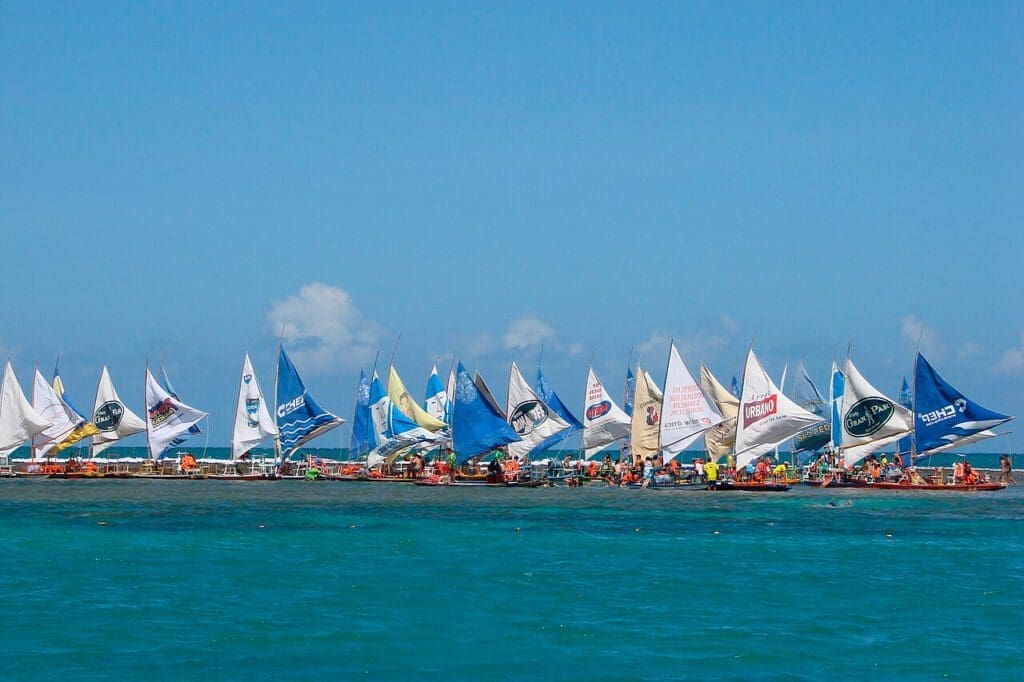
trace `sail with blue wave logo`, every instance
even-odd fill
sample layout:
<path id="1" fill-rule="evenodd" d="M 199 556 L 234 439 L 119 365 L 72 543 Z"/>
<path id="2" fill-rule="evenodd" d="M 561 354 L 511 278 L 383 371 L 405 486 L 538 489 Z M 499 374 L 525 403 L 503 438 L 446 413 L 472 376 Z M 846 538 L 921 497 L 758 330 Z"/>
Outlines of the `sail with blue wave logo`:
<path id="1" fill-rule="evenodd" d="M 436 443 L 443 440 L 443 436 L 420 426 L 410 417 L 406 415 L 394 404 L 380 379 L 375 375 L 371 381 L 369 399 L 371 422 L 371 428 L 376 444 L 367 457 L 367 464 L 370 468 L 379 464 L 411 446 L 427 443 Z"/>
<path id="2" fill-rule="evenodd" d="M 181 401 L 180 397 L 175 390 L 166 372 L 164 365 L 162 363 L 159 369 L 160 381 L 160 385 L 173 399 Z M 197 423 L 193 424 L 188 430 L 177 437 L 168 444 L 166 448 L 177 447 L 184 443 L 189 437 L 203 433 Z"/>
<path id="3" fill-rule="evenodd" d="M 826 402 L 807 372 L 806 368 L 801 360 L 798 365 L 794 393 L 797 404 L 819 416 L 824 416 Z M 793 441 L 793 453 L 812 452 L 821 448 L 831 441 L 831 423 L 827 421 L 795 434 Z"/>
<path id="4" fill-rule="evenodd" d="M 563 443 L 572 435 L 582 430 L 583 425 L 571 412 L 552 389 L 540 367 L 538 366 L 534 390 L 537 394 L 551 410 L 560 416 L 569 426 L 568 430 L 551 436 L 538 444 L 530 451 L 530 455 L 543 452 Z"/>
<path id="5" fill-rule="evenodd" d="M 279 350 L 279 362 L 276 394 L 277 398 L 276 418 L 279 435 L 279 445 L 282 459 L 286 459 L 298 448 L 313 439 L 343 424 L 345 420 L 323 409 L 307 391 L 291 360 L 282 345 Z"/>
<path id="6" fill-rule="evenodd" d="M 442 382 L 435 364 L 428 380 L 424 405 L 425 411 L 434 418 L 444 422 L 450 426 L 451 422 L 451 403 L 446 386 Z"/>
<path id="7" fill-rule="evenodd" d="M 372 429 L 370 427 L 370 382 L 365 372 L 361 370 L 356 399 L 356 403 L 353 418 L 349 449 L 349 459 L 357 459 L 364 457 L 376 444 Z"/>
<path id="8" fill-rule="evenodd" d="M 498 409 L 482 396 L 473 379 L 460 361 L 457 368 L 453 414 L 453 446 L 458 464 L 464 463 L 475 456 L 485 454 L 497 448 L 520 440 L 514 429 L 507 423 Z"/>
<path id="9" fill-rule="evenodd" d="M 915 443 L 918 455 L 923 455 L 982 433 L 1011 420 L 1011 416 L 995 412 L 972 401 L 945 381 L 932 367 L 919 352 L 916 357 L 914 380 L 914 417 Z"/>

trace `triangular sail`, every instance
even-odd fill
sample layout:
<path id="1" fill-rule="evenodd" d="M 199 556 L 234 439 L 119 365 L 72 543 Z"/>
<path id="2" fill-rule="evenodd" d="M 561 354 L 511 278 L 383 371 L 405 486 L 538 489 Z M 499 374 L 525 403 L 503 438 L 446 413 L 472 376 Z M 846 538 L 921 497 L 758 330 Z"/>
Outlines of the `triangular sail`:
<path id="1" fill-rule="evenodd" d="M 92 437 L 92 454 L 94 457 L 121 439 L 146 431 L 146 422 L 124 405 L 114 387 L 106 366 L 103 366 L 97 388 L 92 415 L 92 421 L 100 431 Z"/>
<path id="2" fill-rule="evenodd" d="M 37 412 L 27 399 L 15 375 L 12 364 L 8 361 L 5 367 L 2 386 L 0 386 L 0 456 L 6 455 L 51 426 L 51 422 Z"/>
<path id="3" fill-rule="evenodd" d="M 231 446 L 232 450 L 232 459 L 237 459 L 250 449 L 258 445 L 266 439 L 277 435 L 277 428 L 268 410 L 248 353 L 246 353 L 242 365 Z"/>
<path id="4" fill-rule="evenodd" d="M 450 424 L 451 418 L 451 404 L 446 386 L 442 382 L 435 364 L 428 379 L 424 404 L 425 411 L 433 418 L 446 424 Z"/>
<path id="5" fill-rule="evenodd" d="M 710 397 L 722 418 L 721 423 L 705 432 L 705 447 L 709 459 L 715 461 L 724 456 L 734 447 L 736 434 L 737 417 L 739 409 L 739 400 L 731 391 L 723 386 L 703 363 L 700 367 L 701 375 L 701 386 L 704 393 Z"/>
<path id="6" fill-rule="evenodd" d="M 431 431 L 436 431 L 446 427 L 445 422 L 432 416 L 422 409 L 409 393 L 394 367 L 390 367 L 389 371 L 388 384 L 388 393 L 392 401 L 402 412 L 410 417 L 419 425 Z"/>
<path id="7" fill-rule="evenodd" d="M 799 406 L 781 392 L 761 365 L 751 348 L 745 363 L 736 438 L 736 468 L 740 469 L 802 430 L 822 420 L 816 415 Z"/>
<path id="8" fill-rule="evenodd" d="M 393 403 L 379 378 L 375 376 L 371 382 L 369 399 L 370 403 L 370 411 L 376 445 L 368 454 L 367 465 L 373 467 L 408 447 L 425 442 L 435 442 L 443 439 L 443 437 L 420 426 L 403 412 Z"/>
<path id="9" fill-rule="evenodd" d="M 190 428 L 208 415 L 204 412 L 187 405 L 174 397 L 159 383 L 147 367 L 146 374 L 147 433 L 151 458 L 158 459 L 181 436 L 189 432 Z"/>
<path id="10" fill-rule="evenodd" d="M 279 347 L 279 364 L 278 368 L 276 420 L 279 433 L 279 441 L 282 459 L 287 459 L 295 450 L 311 440 L 343 424 L 345 420 L 323 409 L 308 392 L 283 346 Z"/>
<path id="11" fill-rule="evenodd" d="M 655 455 L 661 450 L 660 432 L 662 404 L 663 395 L 647 372 L 638 366 L 634 381 L 634 392 L 632 398 L 632 411 L 630 415 L 630 447 L 633 457 L 641 459 Z"/>
<path id="12" fill-rule="evenodd" d="M 796 374 L 794 394 L 797 404 L 818 416 L 824 418 L 828 403 L 820 393 L 810 377 L 802 360 L 798 364 Z M 793 437 L 793 453 L 818 450 L 828 444 L 831 438 L 831 426 L 829 421 L 825 421 L 810 428 L 801 431 Z"/>
<path id="13" fill-rule="evenodd" d="M 837 451 L 840 446 L 842 438 L 842 423 L 841 416 L 842 398 L 844 391 L 845 378 L 843 372 L 838 368 L 837 364 L 833 361 L 832 365 L 830 385 L 830 446 L 833 451 Z"/>
<path id="14" fill-rule="evenodd" d="M 46 380 L 37 367 L 34 373 L 32 397 L 32 408 L 45 419 L 50 422 L 50 426 L 35 435 L 32 440 L 32 445 L 37 456 L 45 455 L 56 445 L 72 435 L 76 428 L 85 423 L 83 418 L 72 410 Z"/>
<path id="15" fill-rule="evenodd" d="M 518 368 L 517 364 L 513 361 L 510 371 L 507 406 L 508 421 L 521 440 L 510 444 L 507 449 L 511 455 L 520 458 L 524 457 L 534 450 L 537 446 L 551 438 L 564 436 L 564 432 L 572 427 L 541 399 L 530 387 Z"/>
<path id="16" fill-rule="evenodd" d="M 848 357 L 844 369 L 844 389 L 842 399 L 842 435 L 841 446 L 845 466 L 851 467 L 869 454 L 909 433 L 913 424 L 911 412 L 882 394 L 866 380 Z"/>
<path id="17" fill-rule="evenodd" d="M 507 416 L 504 407 L 500 405 L 487 385 L 481 373 L 476 371 L 473 378 L 474 384 L 483 399 L 488 403 L 495 413 L 500 415 L 502 419 L 507 421 Z"/>
<path id="18" fill-rule="evenodd" d="M 584 424 L 582 442 L 586 458 L 590 458 L 616 441 L 629 436 L 631 424 L 630 417 L 614 403 L 591 367 L 588 373 L 588 379 L 585 396 Z"/>
<path id="19" fill-rule="evenodd" d="M 917 353 L 914 375 L 914 434 L 917 451 L 923 452 L 954 443 L 967 437 L 993 428 L 1011 420 L 1011 416 L 995 412 L 976 403 L 945 381 L 932 367 L 922 355 Z"/>
<path id="20" fill-rule="evenodd" d="M 159 382 L 161 387 L 173 398 L 180 401 L 181 399 L 172 384 L 162 362 L 159 369 Z M 189 429 L 183 432 L 170 442 L 166 447 L 177 447 L 183 444 L 188 438 L 202 433 L 198 423 L 193 423 Z"/>
<path id="21" fill-rule="evenodd" d="M 669 360 L 666 371 L 665 387 L 662 408 L 660 431 L 661 448 L 669 460 L 680 454 L 707 432 L 723 423 L 723 416 L 710 403 L 681 358 L 673 342 L 670 346 Z"/>
<path id="22" fill-rule="evenodd" d="M 473 379 L 460 362 L 457 369 L 455 395 L 453 411 L 453 446 L 458 463 L 462 464 L 475 456 L 487 453 L 498 447 L 518 441 L 519 437 L 495 407 L 482 397 Z"/>
<path id="23" fill-rule="evenodd" d="M 534 389 L 537 394 L 553 412 L 557 413 L 562 420 L 569 424 L 570 429 L 551 436 L 535 446 L 530 454 L 540 453 L 550 449 L 555 446 L 563 443 L 574 434 L 582 430 L 583 425 L 571 412 L 550 385 L 540 367 L 538 366 Z"/>
<path id="24" fill-rule="evenodd" d="M 349 449 L 349 459 L 358 459 L 366 455 L 377 445 L 371 426 L 370 401 L 370 382 L 365 372 L 361 370 L 355 405 Z"/>
<path id="25" fill-rule="evenodd" d="M 634 408 L 634 396 L 636 388 L 636 377 L 630 367 L 627 367 L 627 371 L 624 384 L 623 399 L 623 411 L 627 416 L 632 416 Z"/>
<path id="26" fill-rule="evenodd" d="M 53 444 L 49 452 L 52 454 L 56 454 L 84 439 L 99 433 L 99 429 L 91 422 L 85 419 L 82 413 L 71 400 L 66 391 L 59 371 L 60 357 L 55 363 L 51 385 L 54 391 L 71 411 L 77 420 L 75 428 L 62 440 Z"/>
<path id="27" fill-rule="evenodd" d="M 899 403 L 904 407 L 913 411 L 913 395 L 909 384 L 905 376 L 903 376 L 901 387 L 899 394 Z M 901 453 L 911 453 L 914 449 L 913 440 L 914 442 L 914 433 L 912 433 L 900 439 L 897 444 L 897 451 Z"/>

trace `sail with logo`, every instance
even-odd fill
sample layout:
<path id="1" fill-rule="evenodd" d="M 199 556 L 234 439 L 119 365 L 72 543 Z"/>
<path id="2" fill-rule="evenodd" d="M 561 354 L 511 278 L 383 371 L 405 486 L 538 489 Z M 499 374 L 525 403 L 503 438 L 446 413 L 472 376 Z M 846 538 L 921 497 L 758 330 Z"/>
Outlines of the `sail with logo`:
<path id="1" fill-rule="evenodd" d="M 420 426 L 394 404 L 379 378 L 375 375 L 371 381 L 369 399 L 371 420 L 375 443 L 375 447 L 367 454 L 367 467 L 374 467 L 393 457 L 412 446 L 428 443 L 432 444 L 444 440 L 443 436 Z"/>
<path id="2" fill-rule="evenodd" d="M 171 395 L 155 378 L 147 366 L 146 373 L 146 394 L 147 416 L 146 421 L 150 456 L 156 460 L 181 437 L 185 434 L 202 419 L 207 417 L 207 413 L 187 405 Z"/>
<path id="3" fill-rule="evenodd" d="M 311 440 L 343 424 L 345 420 L 323 409 L 307 391 L 289 356 L 281 344 L 279 348 L 279 358 L 276 397 L 277 395 L 276 422 L 279 435 L 278 446 L 282 460 L 288 459 L 295 450 Z"/>
<path id="4" fill-rule="evenodd" d="M 705 365 L 701 364 L 701 387 L 704 393 L 710 397 L 722 419 L 720 423 L 705 432 L 705 447 L 707 455 L 710 460 L 715 461 L 728 454 L 735 444 L 737 417 L 739 410 L 739 400 L 729 389 L 725 388 Z"/>
<path id="5" fill-rule="evenodd" d="M 127 407 L 121 400 L 112 382 L 108 369 L 104 365 L 98 382 L 92 415 L 92 422 L 100 432 L 92 436 L 92 456 L 94 457 L 124 438 L 146 431 L 146 422 Z"/>
<path id="6" fill-rule="evenodd" d="M 844 369 L 844 388 L 841 401 L 842 427 L 840 447 L 843 454 L 843 461 L 846 467 L 852 467 L 869 454 L 899 440 L 910 432 L 913 424 L 911 412 L 885 396 L 866 380 L 848 357 Z"/>
<path id="7" fill-rule="evenodd" d="M 70 407 L 45 379 L 37 367 L 34 374 L 32 408 L 52 424 L 34 436 L 32 442 L 33 456 L 45 455 L 49 456 L 58 452 L 84 437 L 88 422 Z M 93 427 L 93 432 L 98 431 Z"/>
<path id="8" fill-rule="evenodd" d="M 761 365 L 751 347 L 748 353 L 744 368 L 735 446 L 737 470 L 741 469 L 761 455 L 767 452 L 802 430 L 822 421 L 820 417 L 799 406 L 781 392 Z"/>
<path id="9" fill-rule="evenodd" d="M 562 436 L 565 431 L 572 427 L 547 405 L 530 387 L 518 368 L 514 361 L 511 366 L 507 398 L 507 420 L 521 440 L 508 444 L 508 453 L 518 458 L 524 458 L 539 445 L 550 438 Z"/>
<path id="10" fill-rule="evenodd" d="M 631 453 L 634 458 L 642 459 L 656 455 L 661 449 L 660 431 L 663 394 L 647 371 L 638 364 L 634 377 L 634 391 L 631 403 L 629 442 Z"/>
<path id="11" fill-rule="evenodd" d="M 436 364 L 435 364 L 428 379 L 424 404 L 424 409 L 431 417 L 448 425 L 451 425 L 451 402 L 447 388 L 441 381 Z"/>
<path id="12" fill-rule="evenodd" d="M 810 377 L 802 360 L 797 365 L 794 395 L 797 403 L 809 411 L 824 419 L 827 402 L 822 396 Z M 799 432 L 793 438 L 793 453 L 812 452 L 822 448 L 831 441 L 831 425 L 829 421 L 824 421 L 819 424 Z"/>
<path id="13" fill-rule="evenodd" d="M 452 433 L 454 449 L 457 463 L 461 465 L 473 457 L 487 453 L 497 448 L 520 440 L 519 436 L 506 421 L 494 404 L 483 397 L 473 379 L 460 361 L 457 367 Z"/>
<path id="14" fill-rule="evenodd" d="M 36 411 L 26 397 L 15 375 L 11 362 L 8 360 L 5 367 L 0 395 L 0 456 L 8 455 L 20 446 L 51 426 L 51 422 Z"/>
<path id="15" fill-rule="evenodd" d="M 75 428 L 59 442 L 55 442 L 49 452 L 55 454 L 89 437 L 99 433 L 99 429 L 91 422 L 85 419 L 83 415 L 76 407 L 67 394 L 60 373 L 60 357 L 57 358 L 54 368 L 51 386 L 54 392 L 67 407 L 71 414 L 77 420 Z"/>
<path id="16" fill-rule="evenodd" d="M 588 379 L 585 396 L 584 425 L 582 436 L 582 443 L 587 460 L 619 440 L 630 435 L 631 418 L 614 403 L 591 366 L 588 372 Z"/>
<path id="17" fill-rule="evenodd" d="M 914 379 L 914 430 L 917 456 L 932 454 L 938 449 L 966 443 L 966 439 L 974 439 L 968 442 L 977 442 L 983 433 L 982 439 L 997 435 L 990 430 L 1009 421 L 1014 417 L 995 412 L 974 402 L 944 380 L 919 352 L 916 357 Z"/>
<path id="18" fill-rule="evenodd" d="M 671 459 L 683 452 L 690 446 L 712 429 L 723 423 L 723 417 L 715 407 L 711 405 L 680 356 L 673 342 L 670 346 L 669 360 L 667 366 L 661 417 L 660 434 L 661 447 L 667 459 Z"/>
<path id="19" fill-rule="evenodd" d="M 534 391 L 546 405 L 564 421 L 569 425 L 569 429 L 551 436 L 539 443 L 531 450 L 530 455 L 540 453 L 551 449 L 556 445 L 566 442 L 572 435 L 582 430 L 583 425 L 571 412 L 550 385 L 538 364 Z"/>
<path id="20" fill-rule="evenodd" d="M 182 433 L 169 443 L 167 447 L 177 447 L 184 443 L 190 437 L 203 433 L 197 423 L 193 423 L 191 427 L 186 431 Z M 180 397 L 173 386 L 162 362 L 159 370 L 160 380 L 160 384 L 165 391 L 173 398 L 180 401 Z"/>
<path id="21" fill-rule="evenodd" d="M 423 409 L 412 397 L 393 366 L 389 368 L 388 385 L 388 391 L 391 401 L 396 405 L 402 413 L 407 415 L 416 422 L 416 424 L 431 431 L 437 431 L 446 427 L 446 423 L 442 420 L 432 416 Z"/>
<path id="22" fill-rule="evenodd" d="M 258 381 L 248 354 L 246 352 L 243 362 L 240 379 L 234 426 L 231 444 L 232 459 L 236 460 L 249 450 L 267 439 L 277 435 L 277 428 L 269 413 Z"/>

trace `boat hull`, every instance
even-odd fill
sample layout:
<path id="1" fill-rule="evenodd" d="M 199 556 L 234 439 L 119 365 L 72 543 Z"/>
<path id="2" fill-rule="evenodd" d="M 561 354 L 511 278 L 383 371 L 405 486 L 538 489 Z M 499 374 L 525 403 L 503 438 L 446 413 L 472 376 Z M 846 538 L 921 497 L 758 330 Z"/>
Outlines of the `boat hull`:
<path id="1" fill-rule="evenodd" d="M 901 492 L 927 491 L 960 492 L 992 491 L 1001 490 L 1007 487 L 1007 484 L 997 482 L 970 484 L 943 484 L 939 483 L 919 484 L 883 482 L 867 483 L 863 486 L 870 489 L 902 491 Z"/>

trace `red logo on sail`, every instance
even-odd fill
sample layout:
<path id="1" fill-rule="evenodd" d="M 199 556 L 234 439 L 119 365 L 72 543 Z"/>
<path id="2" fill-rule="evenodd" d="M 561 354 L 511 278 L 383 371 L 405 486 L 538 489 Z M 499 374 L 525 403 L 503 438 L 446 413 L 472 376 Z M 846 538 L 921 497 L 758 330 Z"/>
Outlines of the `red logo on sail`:
<path id="1" fill-rule="evenodd" d="M 746 428 L 767 417 L 776 414 L 777 410 L 778 397 L 777 394 L 772 394 L 761 400 L 744 404 L 743 409 L 743 427 Z"/>

